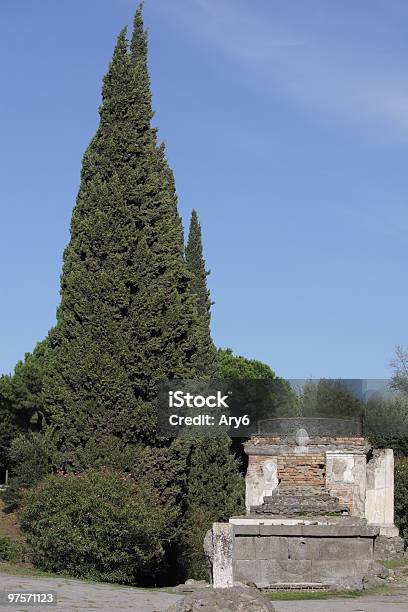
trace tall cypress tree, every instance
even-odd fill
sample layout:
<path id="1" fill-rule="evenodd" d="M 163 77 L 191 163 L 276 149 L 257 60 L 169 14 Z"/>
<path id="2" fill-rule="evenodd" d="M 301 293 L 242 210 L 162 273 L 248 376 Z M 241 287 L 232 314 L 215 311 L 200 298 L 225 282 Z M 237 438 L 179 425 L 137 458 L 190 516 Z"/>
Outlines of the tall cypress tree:
<path id="1" fill-rule="evenodd" d="M 217 353 L 211 338 L 210 326 L 211 316 L 211 304 L 210 293 L 207 287 L 207 277 L 209 273 L 206 268 L 203 252 L 202 236 L 201 227 L 198 217 L 197 212 L 193 209 L 191 218 L 188 239 L 185 252 L 185 256 L 187 267 L 191 275 L 190 286 L 190 290 L 195 299 L 197 309 L 199 317 L 198 327 L 199 333 L 199 349 L 196 358 L 198 370 L 202 376 L 215 376 L 217 372 Z"/>
<path id="2" fill-rule="evenodd" d="M 109 462 L 109 457 L 146 456 L 141 469 L 147 478 L 153 478 L 164 465 L 167 476 L 169 464 L 177 482 L 160 484 L 173 499 L 184 493 L 183 509 L 190 519 L 205 505 L 206 459 L 213 462 L 215 456 L 224 467 L 214 490 L 224 491 L 223 481 L 233 487 L 237 464 L 229 459 L 229 444 L 212 445 L 210 454 L 205 451 L 206 441 L 201 444 L 178 440 L 159 451 L 148 446 L 156 444 L 154 400 L 159 379 L 207 377 L 215 373 L 216 356 L 209 330 L 209 317 L 199 315 L 197 297 L 192 290 L 194 275 L 186 265 L 182 225 L 178 212 L 174 178 L 166 159 L 164 145 L 158 145 L 156 130 L 150 125 L 153 116 L 147 60 L 147 38 L 143 28 L 142 11 L 139 7 L 135 16 L 130 49 L 124 30 L 120 33 L 103 86 L 99 128 L 84 155 L 79 192 L 71 223 L 71 239 L 65 251 L 61 283 L 61 301 L 57 314 L 57 325 L 49 336 L 44 391 L 47 424 L 52 427 L 61 455 L 57 465 L 74 470 Z M 198 505 L 189 512 L 195 490 L 201 492 L 203 499 L 196 499 Z M 194 466 L 194 479 L 188 483 L 189 464 Z M 219 510 L 207 514 L 213 519 L 219 515 Z"/>
<path id="3" fill-rule="evenodd" d="M 104 78 L 99 127 L 84 156 L 79 191 L 71 222 L 71 239 L 65 251 L 61 285 L 61 301 L 57 314 L 57 324 L 49 339 L 51 350 L 44 384 L 48 423 L 52 425 L 62 454 L 61 464 L 76 469 L 89 465 L 94 459 L 89 458 L 88 447 L 119 446 L 135 442 L 153 440 L 155 431 L 154 399 L 157 381 L 163 378 L 194 377 L 198 372 L 195 364 L 197 350 L 197 312 L 189 288 L 190 276 L 185 265 L 182 224 L 178 212 L 173 177 L 165 158 L 164 146 L 157 146 L 156 130 L 151 127 L 152 112 L 150 86 L 147 67 L 147 42 L 140 6 L 136 13 L 130 52 L 125 29 L 120 33 L 107 74 Z"/>

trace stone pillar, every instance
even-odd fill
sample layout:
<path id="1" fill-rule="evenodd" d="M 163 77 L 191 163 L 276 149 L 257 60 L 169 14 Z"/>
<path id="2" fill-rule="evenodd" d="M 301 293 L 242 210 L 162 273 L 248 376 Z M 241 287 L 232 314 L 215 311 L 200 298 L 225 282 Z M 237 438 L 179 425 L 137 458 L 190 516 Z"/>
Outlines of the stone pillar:
<path id="1" fill-rule="evenodd" d="M 277 487 L 278 483 L 277 469 L 278 457 L 274 456 L 265 457 L 261 456 L 249 455 L 249 459 L 248 468 L 245 481 L 246 489 L 245 499 L 246 511 L 249 515 L 251 506 L 257 506 L 262 504 L 265 496 L 271 496 L 273 490 Z"/>
<path id="2" fill-rule="evenodd" d="M 367 484 L 365 508 L 365 515 L 367 522 L 387 526 L 393 526 L 394 522 L 394 458 L 392 449 L 382 449 L 380 450 L 374 450 L 372 459 L 368 462 L 366 467 L 367 479 Z"/>
<path id="3" fill-rule="evenodd" d="M 213 584 L 214 588 L 228 588 L 233 586 L 233 568 L 232 564 L 233 556 L 233 526 L 228 523 L 213 523 Z"/>
<path id="4" fill-rule="evenodd" d="M 354 454 L 354 463 L 353 474 L 354 478 L 353 489 L 353 515 L 363 518 L 365 517 L 366 482 L 366 455 Z"/>

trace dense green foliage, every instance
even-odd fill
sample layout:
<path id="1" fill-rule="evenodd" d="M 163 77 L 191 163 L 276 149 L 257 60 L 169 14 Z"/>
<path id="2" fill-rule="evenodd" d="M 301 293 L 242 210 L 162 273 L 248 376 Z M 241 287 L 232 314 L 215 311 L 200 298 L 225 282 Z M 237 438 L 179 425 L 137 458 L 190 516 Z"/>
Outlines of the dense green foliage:
<path id="1" fill-rule="evenodd" d="M 217 355 L 220 378 L 251 379 L 261 379 L 273 381 L 277 378 L 275 372 L 266 364 L 257 360 L 234 355 L 232 349 L 229 348 L 225 349 L 219 349 Z"/>
<path id="2" fill-rule="evenodd" d="M 314 416 L 332 418 L 353 418 L 357 419 L 361 417 L 363 407 L 361 401 L 355 397 L 351 391 L 343 384 L 341 380 L 325 379 L 323 378 L 316 381 L 311 380 L 306 382 L 303 386 L 302 392 L 299 399 L 300 403 L 300 410 L 303 417 Z"/>
<path id="3" fill-rule="evenodd" d="M 217 354 L 220 379 L 239 379 L 244 386 L 250 381 L 260 381 L 257 387 L 256 405 L 251 413 L 259 419 L 265 419 L 275 417 L 295 416 L 299 414 L 300 408 L 298 398 L 291 388 L 288 382 L 282 378 L 277 376 L 273 370 L 266 364 L 258 360 L 243 357 L 234 355 L 232 349 L 219 349 Z"/>
<path id="4" fill-rule="evenodd" d="M 24 542 L 10 537 L 4 536 L 0 536 L 0 562 L 5 562 L 16 563 L 20 562 L 25 561 L 28 555 L 28 551 L 26 546 Z"/>
<path id="5" fill-rule="evenodd" d="M 10 382 L 9 377 L 3 375 L 0 379 L 0 421 L 1 425 L 0 430 L 0 468 L 3 472 L 9 467 L 10 461 L 9 452 L 11 443 L 13 438 L 17 433 L 17 428 L 14 421 L 13 414 L 12 404 L 9 399 L 9 386 Z"/>
<path id="6" fill-rule="evenodd" d="M 32 430 L 39 430 L 42 422 L 44 405 L 43 392 L 43 382 L 46 364 L 47 348 L 47 341 L 44 340 L 36 345 L 33 353 L 26 353 L 24 361 L 18 362 L 11 378 L 11 390 L 14 416 L 19 429 L 23 431 Z"/>
<path id="7" fill-rule="evenodd" d="M 164 555 L 164 544 L 170 539 L 171 527 L 174 518 L 169 508 L 158 503 L 157 495 L 131 478 L 112 471 L 91 471 L 78 475 L 57 475 L 48 477 L 38 487 L 27 492 L 20 516 L 21 527 L 32 550 L 33 560 L 38 567 L 48 571 L 68 573 L 73 576 L 104 581 L 136 584 L 143 580 L 154 580 L 155 574 L 159 572 Z"/>
<path id="8" fill-rule="evenodd" d="M 398 459 L 395 464 L 395 509 L 396 523 L 399 528 L 401 537 L 404 538 L 406 548 L 408 545 L 408 457 Z"/>
<path id="9" fill-rule="evenodd" d="M 396 456 L 401 457 L 408 456 L 408 397 L 406 393 L 402 392 L 388 397 L 373 397 L 367 402 L 366 411 L 365 428 L 366 434 L 375 448 L 392 448 Z"/>
<path id="10" fill-rule="evenodd" d="M 108 72 L 104 79 L 99 127 L 84 156 L 79 193 L 71 222 L 71 240 L 65 251 L 61 285 L 61 302 L 57 315 L 57 325 L 50 337 L 51 353 L 44 384 L 48 420 L 54 427 L 64 454 L 62 465 L 66 469 L 80 469 L 91 465 L 88 454 L 90 443 L 93 453 L 101 444 L 122 449 L 127 444 L 141 441 L 152 442 L 155 436 L 155 413 L 154 400 L 157 381 L 164 378 L 191 377 L 197 374 L 197 351 L 200 345 L 197 335 L 197 314 L 189 288 L 190 277 L 184 259 L 183 229 L 178 213 L 173 175 L 166 161 L 163 146 L 158 146 L 155 129 L 151 127 L 151 97 L 147 63 L 147 43 L 140 7 L 135 17 L 130 53 L 124 30 L 119 36 Z"/>
<path id="11" fill-rule="evenodd" d="M 46 342 L 44 341 L 37 344 L 33 353 L 26 353 L 24 361 L 17 362 L 13 375 L 0 376 L 0 467 L 8 467 L 12 475 L 13 460 L 9 453 L 12 440 L 20 433 L 32 430 L 39 430 L 43 415 L 43 398 L 42 389 L 45 364 Z"/>
<path id="12" fill-rule="evenodd" d="M 16 510 L 20 504 L 24 490 L 31 487 L 39 482 L 47 475 L 51 472 L 53 459 L 52 450 L 51 432 L 45 437 L 36 432 L 30 432 L 26 434 L 20 434 L 11 442 L 9 455 L 14 468 L 9 484 L 1 496 L 5 505 L 3 510 L 7 513 Z"/>
<path id="13" fill-rule="evenodd" d="M 231 441 L 226 435 L 215 438 L 202 438 L 196 441 L 191 454 L 188 476 L 188 488 L 186 500 L 186 514 L 182 531 L 181 548 L 181 560 L 186 575 L 198 579 L 208 579 L 208 571 L 203 550 L 203 541 L 206 532 L 214 521 L 227 521 L 230 516 L 244 513 L 245 488 L 244 478 L 239 474 L 240 462 L 230 453 Z"/>

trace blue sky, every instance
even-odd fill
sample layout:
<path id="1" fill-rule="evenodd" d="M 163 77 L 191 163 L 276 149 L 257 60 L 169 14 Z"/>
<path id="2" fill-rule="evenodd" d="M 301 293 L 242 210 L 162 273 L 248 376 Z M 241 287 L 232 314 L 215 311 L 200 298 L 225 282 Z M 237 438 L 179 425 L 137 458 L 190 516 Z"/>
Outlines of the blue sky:
<path id="1" fill-rule="evenodd" d="M 217 344 L 269 363 L 278 374 L 291 378 L 315 376 L 387 378 L 395 344 L 408 342 L 408 286 L 406 282 L 408 217 L 408 44 L 407 40 L 408 4 L 403 0 L 343 0 L 290 0 L 146 0 L 144 17 L 150 32 L 150 63 L 157 124 L 175 174 L 181 211 L 186 227 L 192 207 L 198 210 L 202 225 L 213 300 L 213 336 Z M 123 25 L 130 22 L 137 3 L 132 0 L 2 0 L 0 7 L 0 59 L 3 88 L 0 100 L 1 269 L 0 336 L 0 372 L 8 372 L 47 332 L 55 320 L 63 249 L 69 240 L 69 222 L 78 186 L 82 153 L 97 127 L 101 80 L 109 61 L 116 36 Z"/>

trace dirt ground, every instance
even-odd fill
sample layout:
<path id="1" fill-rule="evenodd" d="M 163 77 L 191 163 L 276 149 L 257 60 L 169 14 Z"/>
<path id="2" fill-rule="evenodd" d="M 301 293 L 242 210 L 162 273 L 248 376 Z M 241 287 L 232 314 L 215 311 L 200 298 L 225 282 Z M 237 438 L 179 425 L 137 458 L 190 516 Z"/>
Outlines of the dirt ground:
<path id="1" fill-rule="evenodd" d="M 0 606 L 0 610 L 12 610 L 21 612 L 55 610 L 60 612 L 93 611 L 106 611 L 165 612 L 169 606 L 183 597 L 163 591 L 147 590 L 110 585 L 84 582 L 77 580 L 6 575 L 0 574 L 0 593 L 20 591 L 40 593 L 52 591 L 56 592 L 58 602 L 56 606 L 20 606 Z M 408 612 L 408 586 L 403 586 L 395 589 L 390 595 L 369 595 L 354 599 L 336 599 L 300 601 L 274 601 L 276 612 Z"/>

